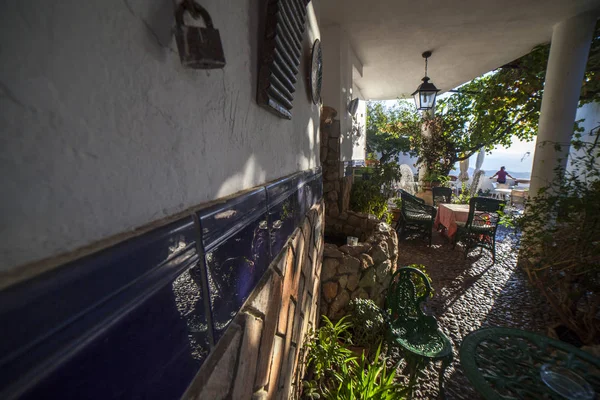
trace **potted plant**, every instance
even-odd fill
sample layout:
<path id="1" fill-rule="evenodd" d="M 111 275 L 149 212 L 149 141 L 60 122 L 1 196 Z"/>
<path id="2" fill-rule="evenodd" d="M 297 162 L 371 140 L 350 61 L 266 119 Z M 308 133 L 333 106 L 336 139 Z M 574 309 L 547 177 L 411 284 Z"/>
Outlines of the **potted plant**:
<path id="1" fill-rule="evenodd" d="M 431 190 L 432 187 L 436 187 L 443 186 L 449 181 L 449 177 L 434 170 L 428 170 L 423 180 L 423 190 Z"/>
<path id="2" fill-rule="evenodd" d="M 396 222 L 400 219 L 402 206 L 402 202 L 401 198 L 394 198 L 393 201 L 394 207 L 390 209 L 390 210 L 392 214 L 392 222 Z"/>

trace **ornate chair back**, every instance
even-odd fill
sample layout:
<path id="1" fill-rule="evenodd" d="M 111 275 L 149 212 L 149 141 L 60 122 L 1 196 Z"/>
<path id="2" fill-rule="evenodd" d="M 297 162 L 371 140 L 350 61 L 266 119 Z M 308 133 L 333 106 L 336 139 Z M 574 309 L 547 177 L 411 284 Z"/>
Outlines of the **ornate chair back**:
<path id="1" fill-rule="evenodd" d="M 439 204 L 444 203 L 451 203 L 452 191 L 452 189 L 447 187 L 433 187 L 432 189 L 433 203 L 436 208 Z"/>
<path id="2" fill-rule="evenodd" d="M 476 231 L 491 235 L 495 234 L 500 217 L 499 211 L 503 209 L 505 205 L 504 201 L 499 200 L 492 198 L 476 197 L 472 197 L 469 202 L 469 215 L 465 226 L 467 230 Z"/>
<path id="3" fill-rule="evenodd" d="M 422 271 L 412 267 L 403 267 L 394 273 L 389 289 L 387 299 L 388 307 L 392 313 L 392 319 L 401 321 L 418 320 L 425 316 L 421 309 L 421 303 L 430 297 L 432 289 L 429 280 Z"/>

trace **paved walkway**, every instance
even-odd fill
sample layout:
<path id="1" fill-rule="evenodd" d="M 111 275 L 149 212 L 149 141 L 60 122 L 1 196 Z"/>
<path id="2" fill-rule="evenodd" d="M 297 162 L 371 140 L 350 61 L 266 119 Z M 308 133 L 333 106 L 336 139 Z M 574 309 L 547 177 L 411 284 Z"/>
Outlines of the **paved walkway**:
<path id="1" fill-rule="evenodd" d="M 434 231 L 432 248 L 428 247 L 423 239 L 413 238 L 399 241 L 399 267 L 415 263 L 425 265 L 432 280 L 435 293 L 431 301 L 431 307 L 440 324 L 441 329 L 450 337 L 454 345 L 454 363 L 445 373 L 447 399 L 480 399 L 461 370 L 458 354 L 458 349 L 463 338 L 471 331 L 488 326 L 500 326 L 518 328 L 545 334 L 548 326 L 554 325 L 557 320 L 541 298 L 528 284 L 526 275 L 516 267 L 516 252 L 517 240 L 507 229 L 499 228 L 497 236 L 497 252 L 496 263 L 492 266 L 491 255 L 487 250 L 474 249 L 464 260 L 464 252 L 460 245 L 453 250 L 446 238 Z M 415 398 L 428 399 L 437 398 L 439 363 L 434 366 L 430 365 L 425 372 L 426 377 L 421 378 L 415 394 Z"/>

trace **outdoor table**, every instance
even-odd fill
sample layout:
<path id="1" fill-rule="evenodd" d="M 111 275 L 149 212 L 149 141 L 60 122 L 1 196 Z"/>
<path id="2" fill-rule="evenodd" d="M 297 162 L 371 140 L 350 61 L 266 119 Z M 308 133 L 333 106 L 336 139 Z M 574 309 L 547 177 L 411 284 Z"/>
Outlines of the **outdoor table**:
<path id="1" fill-rule="evenodd" d="M 512 189 L 506 188 L 497 188 L 492 191 L 492 195 L 495 195 L 493 196 L 502 200 L 506 200 L 506 198 L 512 194 Z"/>
<path id="2" fill-rule="evenodd" d="M 465 337 L 460 348 L 460 361 L 465 374 L 478 392 L 486 399 L 565 399 L 557 393 L 564 389 L 572 392 L 579 386 L 577 380 L 583 379 L 582 386 L 588 385 L 588 397 L 572 397 L 582 399 L 587 398 L 596 399 L 600 393 L 600 360 L 592 355 L 566 343 L 533 333 L 516 329 L 504 328 L 484 328 L 473 332 Z M 572 380 L 565 380 L 568 376 Z"/>
<path id="3" fill-rule="evenodd" d="M 434 228 L 438 228 L 441 223 L 447 230 L 447 234 L 450 239 L 452 239 L 456 233 L 458 227 L 456 222 L 467 222 L 469 211 L 469 204 L 448 204 L 444 203 L 439 205 L 434 224 Z"/>

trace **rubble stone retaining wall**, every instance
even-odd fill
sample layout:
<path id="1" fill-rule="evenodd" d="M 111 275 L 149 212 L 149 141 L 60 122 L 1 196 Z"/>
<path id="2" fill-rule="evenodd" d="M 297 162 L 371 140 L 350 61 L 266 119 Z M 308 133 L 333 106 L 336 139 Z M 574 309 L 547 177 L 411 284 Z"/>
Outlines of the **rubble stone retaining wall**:
<path id="1" fill-rule="evenodd" d="M 355 246 L 345 245 L 339 247 L 333 244 L 325 244 L 321 277 L 322 286 L 321 307 L 321 313 L 331 319 L 337 320 L 347 313 L 347 307 L 350 300 L 355 298 L 372 299 L 378 306 L 383 307 L 392 274 L 396 271 L 398 254 L 398 241 L 396 233 L 390 226 L 384 223 L 378 223 L 370 236 L 364 241 Z"/>
<path id="2" fill-rule="evenodd" d="M 324 206 L 322 202 L 309 211 L 300 227 L 296 229 L 282 250 L 272 263 L 260 282 L 217 344 L 183 397 L 185 399 L 289 399 L 294 379 L 301 379 L 305 371 L 297 370 L 299 363 L 299 352 L 303 338 L 309 329 L 316 327 L 319 318 L 321 261 L 323 249 Z"/>

